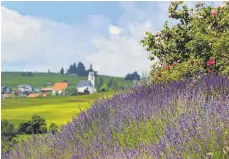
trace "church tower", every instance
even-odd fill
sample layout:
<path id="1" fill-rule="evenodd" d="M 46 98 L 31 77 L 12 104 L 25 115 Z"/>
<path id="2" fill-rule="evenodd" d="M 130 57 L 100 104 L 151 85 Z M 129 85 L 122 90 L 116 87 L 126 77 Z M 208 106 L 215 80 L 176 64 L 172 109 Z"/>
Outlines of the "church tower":
<path id="1" fill-rule="evenodd" d="M 88 77 L 88 82 L 89 80 L 94 88 L 95 86 L 95 73 L 93 72 L 89 72 Z"/>

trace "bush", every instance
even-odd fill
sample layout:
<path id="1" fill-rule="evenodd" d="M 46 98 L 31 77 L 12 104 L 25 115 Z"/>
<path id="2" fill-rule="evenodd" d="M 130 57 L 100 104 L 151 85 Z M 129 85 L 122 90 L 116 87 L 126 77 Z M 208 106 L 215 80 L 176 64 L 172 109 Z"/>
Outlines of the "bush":
<path id="1" fill-rule="evenodd" d="M 12 141 L 15 136 L 16 136 L 16 132 L 14 128 L 14 125 L 8 122 L 10 121 L 6 120 L 1 120 L 1 148 L 3 152 L 8 152 L 13 145 Z"/>
<path id="2" fill-rule="evenodd" d="M 31 122 L 29 121 L 27 122 L 23 122 L 19 124 L 17 132 L 20 134 L 24 134 L 22 133 L 28 134 L 32 134 L 32 129 L 31 129 L 27 127 L 31 127 Z"/>
<path id="3" fill-rule="evenodd" d="M 42 133 L 46 133 L 47 131 L 47 127 L 45 130 L 46 124 L 46 123 L 45 119 L 40 117 L 41 116 L 35 115 L 33 115 L 32 118 L 31 124 L 33 133 L 38 134 Z"/>
<path id="4" fill-rule="evenodd" d="M 106 84 L 103 84 L 100 88 L 100 92 L 104 92 L 108 91 L 108 88 Z"/>
<path id="5" fill-rule="evenodd" d="M 201 61 L 193 59 L 189 60 L 189 61 L 181 63 L 177 63 L 176 65 L 161 66 L 154 66 L 151 72 L 150 77 L 150 82 L 156 83 L 161 82 L 170 82 L 174 81 L 183 80 L 186 78 L 192 78 L 190 77 L 198 78 L 203 75 L 211 73 L 211 72 L 210 68 L 206 73 L 206 71 L 203 66 Z"/>
<path id="6" fill-rule="evenodd" d="M 53 134 L 59 130 L 59 128 L 55 123 L 51 123 L 49 128 L 49 132 Z"/>
<path id="7" fill-rule="evenodd" d="M 66 91 L 66 95 L 69 96 L 76 96 L 77 94 L 77 89 L 75 88 L 67 88 Z"/>
<path id="8" fill-rule="evenodd" d="M 47 133 L 47 129 L 46 125 L 41 125 L 39 128 L 39 133 L 43 134 L 46 133 Z"/>
<path id="9" fill-rule="evenodd" d="M 89 90 L 87 89 L 85 89 L 84 92 L 84 94 L 90 94 Z"/>

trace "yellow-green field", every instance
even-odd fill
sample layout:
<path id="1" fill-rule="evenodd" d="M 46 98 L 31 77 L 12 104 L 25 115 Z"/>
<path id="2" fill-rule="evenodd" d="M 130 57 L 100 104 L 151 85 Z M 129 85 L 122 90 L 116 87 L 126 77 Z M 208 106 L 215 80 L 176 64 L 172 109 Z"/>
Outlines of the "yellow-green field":
<path id="1" fill-rule="evenodd" d="M 95 99 L 100 98 L 103 96 L 106 97 L 111 97 L 114 92 L 107 92 L 105 93 L 97 93 L 90 95 L 75 96 L 65 97 L 55 97 L 33 98 L 23 98 L 7 99 L 3 99 L 1 103 L 2 107 L 1 114 L 2 119 L 7 119 L 11 123 L 12 123 L 16 126 L 18 126 L 21 122 L 31 120 L 31 117 L 35 114 L 39 115 L 45 119 L 48 125 L 51 123 L 55 123 L 60 126 L 60 125 L 65 124 L 72 119 L 73 115 L 80 112 L 80 110 L 84 110 L 88 108 Z"/>

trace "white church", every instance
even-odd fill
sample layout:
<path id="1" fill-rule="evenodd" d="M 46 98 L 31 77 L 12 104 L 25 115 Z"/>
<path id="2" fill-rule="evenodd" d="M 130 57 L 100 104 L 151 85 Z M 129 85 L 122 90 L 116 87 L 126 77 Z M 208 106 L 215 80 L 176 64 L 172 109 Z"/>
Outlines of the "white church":
<path id="1" fill-rule="evenodd" d="M 95 72 L 89 72 L 88 76 L 88 80 L 80 80 L 78 84 L 77 85 L 77 91 L 80 93 L 82 93 L 86 90 L 88 90 L 90 94 L 91 94 L 96 92 L 95 85 Z"/>

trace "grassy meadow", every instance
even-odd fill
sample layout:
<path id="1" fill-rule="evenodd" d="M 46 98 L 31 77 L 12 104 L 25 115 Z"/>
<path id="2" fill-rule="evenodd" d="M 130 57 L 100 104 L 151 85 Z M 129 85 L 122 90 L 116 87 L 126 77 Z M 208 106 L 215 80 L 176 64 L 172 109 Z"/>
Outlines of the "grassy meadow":
<path id="1" fill-rule="evenodd" d="M 65 124 L 72 119 L 73 115 L 80 112 L 80 110 L 84 110 L 89 107 L 94 100 L 103 97 L 101 96 L 107 97 L 111 97 L 114 92 L 107 92 L 105 93 L 97 93 L 90 95 L 73 96 L 65 97 L 54 97 L 32 98 L 24 98 L 6 99 L 2 100 L 1 104 L 2 106 L 1 115 L 2 119 L 7 119 L 11 123 L 17 126 L 23 121 L 27 121 L 32 119 L 30 118 L 35 114 L 39 115 L 45 119 L 48 125 L 48 127 L 50 123 L 54 123 L 60 126 L 60 125 Z"/>
<path id="2" fill-rule="evenodd" d="M 87 80 L 87 77 L 85 77 L 74 75 L 63 75 L 55 73 L 33 73 L 33 76 L 22 76 L 22 72 L 3 72 L 1 73 L 2 77 L 1 81 L 2 85 L 6 86 L 13 89 L 17 87 L 17 85 L 22 84 L 31 84 L 34 88 L 37 87 L 44 87 L 45 83 L 50 82 L 51 82 L 54 84 L 56 82 L 61 82 L 65 80 L 67 80 L 69 83 L 69 87 L 76 87 L 77 83 L 81 80 Z M 130 82 L 125 80 L 124 78 L 120 77 L 113 77 L 114 79 L 114 81 L 120 85 L 128 85 L 132 83 Z M 108 76 L 100 75 L 96 78 L 101 77 L 103 77 L 104 83 L 107 83 L 112 77 Z"/>

